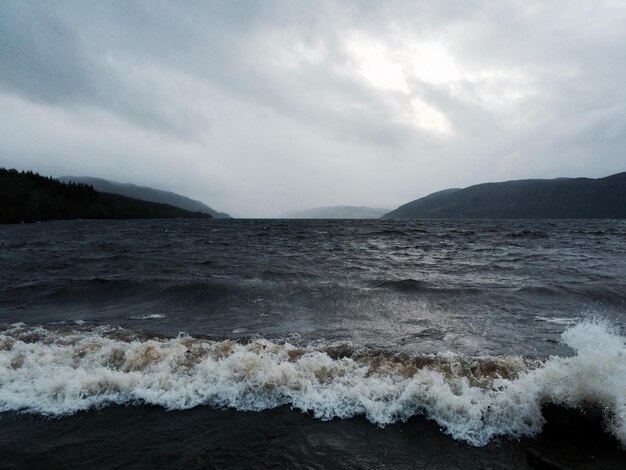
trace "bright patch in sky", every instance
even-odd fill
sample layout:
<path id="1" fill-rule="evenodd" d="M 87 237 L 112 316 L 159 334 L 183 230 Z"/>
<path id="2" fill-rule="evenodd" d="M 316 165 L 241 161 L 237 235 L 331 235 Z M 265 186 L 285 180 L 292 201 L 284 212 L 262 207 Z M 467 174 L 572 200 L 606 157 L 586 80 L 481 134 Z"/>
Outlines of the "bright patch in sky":
<path id="1" fill-rule="evenodd" d="M 453 59 L 440 44 L 434 43 L 419 44 L 415 49 L 414 52 L 409 55 L 409 59 L 411 59 L 413 72 L 417 78 L 428 83 L 437 84 L 447 83 L 459 80 L 463 78 Z"/>
<path id="2" fill-rule="evenodd" d="M 410 100 L 411 112 L 409 122 L 424 130 L 432 131 L 443 134 L 449 133 L 452 131 L 450 123 L 444 114 L 432 106 L 426 103 L 419 98 L 413 98 Z"/>
<path id="3" fill-rule="evenodd" d="M 398 113 L 398 121 L 410 124 L 424 130 L 442 134 L 451 132 L 451 126 L 444 113 L 427 103 L 410 88 L 409 84 L 411 79 L 417 79 L 433 84 L 438 84 L 458 80 L 462 77 L 452 58 L 441 45 L 435 43 L 409 44 L 402 48 L 393 48 L 382 43 L 362 38 L 352 40 L 348 44 L 348 49 L 352 55 L 357 65 L 357 71 L 371 85 L 379 90 L 400 92 L 407 95 L 406 100 L 406 106 L 401 107 Z"/>
<path id="4" fill-rule="evenodd" d="M 405 93 L 409 93 L 409 89 L 403 68 L 404 65 L 398 60 L 400 57 L 394 55 L 391 51 L 381 44 L 365 40 L 357 40 L 349 43 L 348 49 L 353 55 L 358 65 L 358 71 L 370 84 L 377 88 L 384 90 L 393 90 Z"/>
<path id="5" fill-rule="evenodd" d="M 452 58 L 441 44 L 435 43 L 409 43 L 400 47 L 394 47 L 370 40 L 360 38 L 348 42 L 348 49 L 357 63 L 358 72 L 372 85 L 383 90 L 395 90 L 410 94 L 409 79 L 417 79 L 432 84 L 442 84 L 461 80 L 463 75 Z"/>

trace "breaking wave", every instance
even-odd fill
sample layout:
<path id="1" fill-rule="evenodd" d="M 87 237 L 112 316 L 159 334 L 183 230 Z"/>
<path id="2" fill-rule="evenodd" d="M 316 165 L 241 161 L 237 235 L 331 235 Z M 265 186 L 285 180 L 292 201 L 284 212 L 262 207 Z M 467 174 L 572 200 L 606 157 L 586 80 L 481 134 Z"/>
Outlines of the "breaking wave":
<path id="1" fill-rule="evenodd" d="M 304 347 L 258 339 L 243 344 L 232 340 L 217 341 L 187 336 L 173 338 L 143 337 L 128 330 L 106 327 L 83 329 L 67 326 L 56 328 L 33 327 L 22 324 L 6 325 L 0 329 L 0 411 L 20 411 L 59 416 L 114 404 L 152 404 L 174 411 L 204 405 L 257 411 L 286 404 L 325 420 L 365 415 L 369 421 L 382 426 L 422 414 L 433 421 L 454 438 L 481 447 L 497 436 L 522 437 L 539 433 L 543 425 L 541 405 L 552 403 L 570 407 L 598 405 L 604 410 L 604 428 L 626 445 L 626 351 L 624 339 L 605 322 L 597 320 L 579 323 L 563 332 L 562 341 L 576 351 L 572 357 L 552 357 L 544 361 L 512 356 L 460 356 L 449 353 L 421 356 L 411 356 L 355 347 L 349 343 L 337 343 L 324 347 Z"/>

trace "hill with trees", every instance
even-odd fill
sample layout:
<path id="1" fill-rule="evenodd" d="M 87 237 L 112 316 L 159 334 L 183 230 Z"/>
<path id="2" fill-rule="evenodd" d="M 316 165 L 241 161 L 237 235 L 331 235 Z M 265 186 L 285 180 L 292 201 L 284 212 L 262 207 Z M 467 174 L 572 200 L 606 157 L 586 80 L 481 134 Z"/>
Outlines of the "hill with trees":
<path id="1" fill-rule="evenodd" d="M 471 186 L 464 189 L 452 189 L 441 191 L 408 203 L 384 215 L 383 218 L 395 219 L 442 218 L 549 218 L 569 219 L 626 218 L 626 171 L 608 177 L 595 179 L 585 178 L 570 178 L 519 180 L 496 183 L 487 183 Z"/>
<path id="2" fill-rule="evenodd" d="M 158 218 L 212 218 L 209 214 L 184 210 L 170 205 L 153 203 L 113 194 L 97 192 L 92 186 L 79 183 L 64 183 L 50 177 L 45 177 L 33 172 L 18 172 L 17 170 L 0 168 L 0 223 L 15 223 L 51 220 L 80 219 L 135 219 Z"/>
<path id="3" fill-rule="evenodd" d="M 127 183 L 121 183 L 100 178 L 89 177 L 65 176 L 58 179 L 63 182 L 83 183 L 91 186 L 97 191 L 120 195 L 146 201 L 166 204 L 193 212 L 201 212 L 209 214 L 215 218 L 230 218 L 229 214 L 218 212 L 200 201 L 194 200 L 176 193 Z"/>

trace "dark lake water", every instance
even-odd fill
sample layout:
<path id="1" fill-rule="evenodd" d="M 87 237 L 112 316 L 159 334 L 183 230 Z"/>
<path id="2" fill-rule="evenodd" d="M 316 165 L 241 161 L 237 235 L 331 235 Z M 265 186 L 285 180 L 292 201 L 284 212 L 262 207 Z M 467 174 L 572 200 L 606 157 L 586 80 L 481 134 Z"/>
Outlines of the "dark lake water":
<path id="1" fill-rule="evenodd" d="M 341 466 L 341 461 L 314 453 L 333 453 L 327 432 L 340 432 L 338 456 L 360 447 L 352 442 L 362 432 L 361 466 L 384 467 L 383 453 L 372 455 L 372 443 L 407 446 L 399 431 L 435 439 L 439 446 L 453 446 L 451 461 L 438 461 L 444 467 L 457 461 L 474 469 L 485 456 L 478 449 L 494 448 L 501 439 L 538 436 L 544 424 L 540 409 L 546 402 L 573 406 L 598 401 L 607 411 L 604 424 L 617 441 L 626 442 L 626 221 L 605 220 L 318 221 L 310 220 L 154 220 L 150 221 L 70 221 L 0 227 L 0 411 L 0 423 L 10 424 L 11 435 L 27 438 L 35 424 L 51 436 L 75 436 L 81 422 L 112 431 L 106 414 L 117 414 L 115 406 L 134 406 L 134 413 L 147 413 L 161 428 L 210 415 L 215 425 L 204 430 L 220 436 L 220 449 L 241 439 L 224 424 L 237 419 L 262 429 L 267 420 L 278 420 L 287 433 L 274 442 L 295 461 L 281 461 L 289 467 L 305 454 L 309 466 Z M 291 420 L 311 429 L 316 438 L 298 451 L 288 437 Z M 244 451 L 235 447 L 217 460 L 198 455 L 197 466 L 230 464 Z M 390 466 L 409 466 L 409 462 L 388 451 Z M 497 461 L 509 468 L 513 445 Z M 0 443 L 15 452 L 10 436 L 0 436 Z M 16 462 L 31 465 L 27 454 L 17 452 Z M 141 435 L 141 419 L 127 425 Z M 81 441 L 84 454 L 98 447 Z M 178 446 L 171 455 L 192 455 Z M 193 462 L 172 457 L 171 465 Z"/>

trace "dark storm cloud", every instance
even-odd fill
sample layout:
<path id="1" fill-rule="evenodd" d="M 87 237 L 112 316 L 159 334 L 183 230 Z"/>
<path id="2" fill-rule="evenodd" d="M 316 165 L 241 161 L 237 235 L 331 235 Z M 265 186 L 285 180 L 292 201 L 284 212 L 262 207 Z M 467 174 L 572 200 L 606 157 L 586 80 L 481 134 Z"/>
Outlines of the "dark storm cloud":
<path id="1" fill-rule="evenodd" d="M 30 99 L 70 105 L 82 104 L 102 107 L 143 124 L 190 130 L 199 122 L 181 123 L 176 108 L 188 105 L 168 102 L 167 92 L 180 92 L 175 82 L 181 81 L 180 88 L 186 86 L 185 80 L 210 86 L 241 99 L 269 107 L 290 117 L 325 125 L 334 133 L 388 143 L 394 140 L 392 129 L 380 117 L 386 115 L 386 107 L 369 89 L 338 70 L 348 60 L 334 31 L 323 30 L 324 17 L 316 18 L 314 3 L 304 8 L 311 16 L 293 9 L 286 11 L 277 4 L 272 7 L 262 8 L 249 2 L 227 2 L 206 7 L 203 3 L 188 4 L 184 10 L 172 3 L 154 2 L 110 2 L 95 4 L 84 3 L 65 4 L 68 8 L 55 11 L 50 4 L 9 4 L 3 15 L 1 55 L 5 64 L 0 79 L 6 88 Z M 329 55 L 319 64 L 300 63 L 296 70 L 286 71 L 267 65 L 275 59 L 273 47 L 288 45 L 293 39 L 313 42 L 322 41 Z M 285 36 L 285 43 L 257 44 L 257 36 L 274 28 Z M 169 75 L 173 90 L 151 87 L 150 80 Z M 339 106 L 332 102 L 340 97 Z M 353 107 L 361 108 L 356 115 Z"/>
<path id="2" fill-rule="evenodd" d="M 0 116 L 0 164 L 38 169 L 57 174 L 78 172 L 176 189 L 242 215 L 270 215 L 301 207 L 338 204 L 393 206 L 437 189 L 497 179 L 586 175 L 599 176 L 624 170 L 626 43 L 626 8 L 619 2 L 451 2 L 375 1 L 347 2 L 168 2 L 164 1 L 56 2 L 5 2 L 0 9 L 0 104 L 7 111 Z"/>

